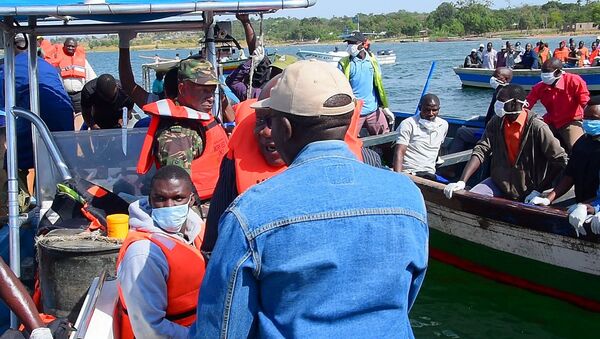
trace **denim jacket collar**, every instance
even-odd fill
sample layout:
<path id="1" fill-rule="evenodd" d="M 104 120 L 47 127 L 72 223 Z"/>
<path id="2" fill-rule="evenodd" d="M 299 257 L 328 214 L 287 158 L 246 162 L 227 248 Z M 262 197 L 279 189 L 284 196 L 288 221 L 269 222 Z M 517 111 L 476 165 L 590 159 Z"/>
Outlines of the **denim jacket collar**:
<path id="1" fill-rule="evenodd" d="M 343 158 L 357 161 L 356 157 L 350 150 L 346 143 L 341 140 L 325 140 L 323 141 L 319 141 L 313 142 L 305 146 L 298 154 L 292 163 L 289 167 L 293 167 L 298 166 L 310 161 L 330 157 Z"/>

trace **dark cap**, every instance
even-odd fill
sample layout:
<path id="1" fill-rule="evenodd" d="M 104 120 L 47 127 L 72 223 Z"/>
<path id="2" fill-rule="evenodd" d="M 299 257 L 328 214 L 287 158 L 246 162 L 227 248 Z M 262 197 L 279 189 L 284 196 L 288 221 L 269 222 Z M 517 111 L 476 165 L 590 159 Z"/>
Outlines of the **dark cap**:
<path id="1" fill-rule="evenodd" d="M 366 39 L 364 35 L 360 32 L 352 32 L 350 36 L 346 37 L 343 41 L 345 42 L 352 43 L 362 43 L 366 41 Z"/>

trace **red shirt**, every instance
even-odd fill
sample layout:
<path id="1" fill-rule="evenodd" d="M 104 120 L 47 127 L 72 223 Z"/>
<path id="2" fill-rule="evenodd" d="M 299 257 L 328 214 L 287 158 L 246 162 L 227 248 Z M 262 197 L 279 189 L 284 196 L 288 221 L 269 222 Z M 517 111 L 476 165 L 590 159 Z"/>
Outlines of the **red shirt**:
<path id="1" fill-rule="evenodd" d="M 507 149 L 507 156 L 511 166 L 514 166 L 520 149 L 521 138 L 527 118 L 527 114 L 524 109 L 519 115 L 516 120 L 511 122 L 506 116 L 503 121 L 504 137 Z"/>
<path id="2" fill-rule="evenodd" d="M 586 83 L 579 75 L 568 73 L 564 73 L 555 86 L 547 85 L 542 82 L 536 83 L 527 97 L 530 111 L 539 100 L 543 104 L 547 111 L 543 118 L 547 124 L 557 129 L 562 127 L 573 121 L 583 119 L 583 110 L 590 98 L 590 94 Z"/>

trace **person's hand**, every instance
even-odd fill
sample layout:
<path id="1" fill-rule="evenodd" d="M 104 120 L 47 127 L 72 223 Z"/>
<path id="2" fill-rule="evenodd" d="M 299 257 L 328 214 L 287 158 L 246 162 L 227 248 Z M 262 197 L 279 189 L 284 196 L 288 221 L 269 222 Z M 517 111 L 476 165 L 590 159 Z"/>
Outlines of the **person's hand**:
<path id="1" fill-rule="evenodd" d="M 584 204 L 579 203 L 579 204 L 573 206 L 567 211 L 569 214 L 569 222 L 575 229 L 577 236 L 581 234 L 585 236 L 587 234 L 583 226 L 588 216 L 587 211 L 587 206 Z"/>
<path id="2" fill-rule="evenodd" d="M 594 234 L 599 235 L 600 233 L 600 212 L 597 212 L 591 219 L 591 229 Z"/>
<path id="3" fill-rule="evenodd" d="M 548 206 L 552 203 L 551 202 L 547 197 L 538 196 L 533 198 L 532 198 L 529 203 L 530 204 L 540 206 Z"/>
<path id="4" fill-rule="evenodd" d="M 390 126 L 395 126 L 395 116 L 393 112 L 388 108 L 386 107 L 387 108 L 383 108 L 383 112 Z"/>
<path id="5" fill-rule="evenodd" d="M 124 31 L 120 31 L 118 32 L 119 40 L 119 48 L 127 48 L 127 50 L 130 46 L 130 41 L 135 38 L 136 38 L 137 34 L 137 32 L 130 30 L 126 30 Z"/>
<path id="6" fill-rule="evenodd" d="M 534 190 L 525 198 L 524 203 L 526 204 L 530 204 L 532 200 L 533 199 L 540 196 L 542 194 L 536 190 Z"/>
<path id="7" fill-rule="evenodd" d="M 244 23 L 248 23 L 250 22 L 249 15 L 250 14 L 244 13 L 236 13 L 236 17 L 240 22 Z"/>
<path id="8" fill-rule="evenodd" d="M 31 339 L 53 339 L 53 337 L 52 333 L 50 329 L 45 327 L 39 327 L 41 328 L 37 328 L 32 331 L 29 337 Z"/>
<path id="9" fill-rule="evenodd" d="M 52 334 L 50 338 L 57 339 L 67 339 L 70 337 L 71 333 L 74 329 L 69 321 L 65 318 L 59 318 L 54 320 L 47 325 Z"/>
<path id="10" fill-rule="evenodd" d="M 464 189 L 466 185 L 464 181 L 457 181 L 459 182 L 447 184 L 445 188 L 444 189 L 444 193 L 447 198 L 450 199 L 452 198 L 453 192 Z"/>

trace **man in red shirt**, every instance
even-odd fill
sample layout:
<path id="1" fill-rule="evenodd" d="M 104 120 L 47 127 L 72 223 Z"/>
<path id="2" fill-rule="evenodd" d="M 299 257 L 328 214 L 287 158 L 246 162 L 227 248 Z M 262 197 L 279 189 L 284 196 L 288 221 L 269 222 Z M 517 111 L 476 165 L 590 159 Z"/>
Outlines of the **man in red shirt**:
<path id="1" fill-rule="evenodd" d="M 542 64 L 542 81 L 533 86 L 533 87 L 527 98 L 530 110 L 540 100 L 546 109 L 547 113 L 543 118 L 557 138 L 561 141 L 561 144 L 569 154 L 575 142 L 584 134 L 582 126 L 583 110 L 590 98 L 590 94 L 585 82 L 579 75 L 562 72 L 563 63 L 558 59 L 552 58 Z"/>

